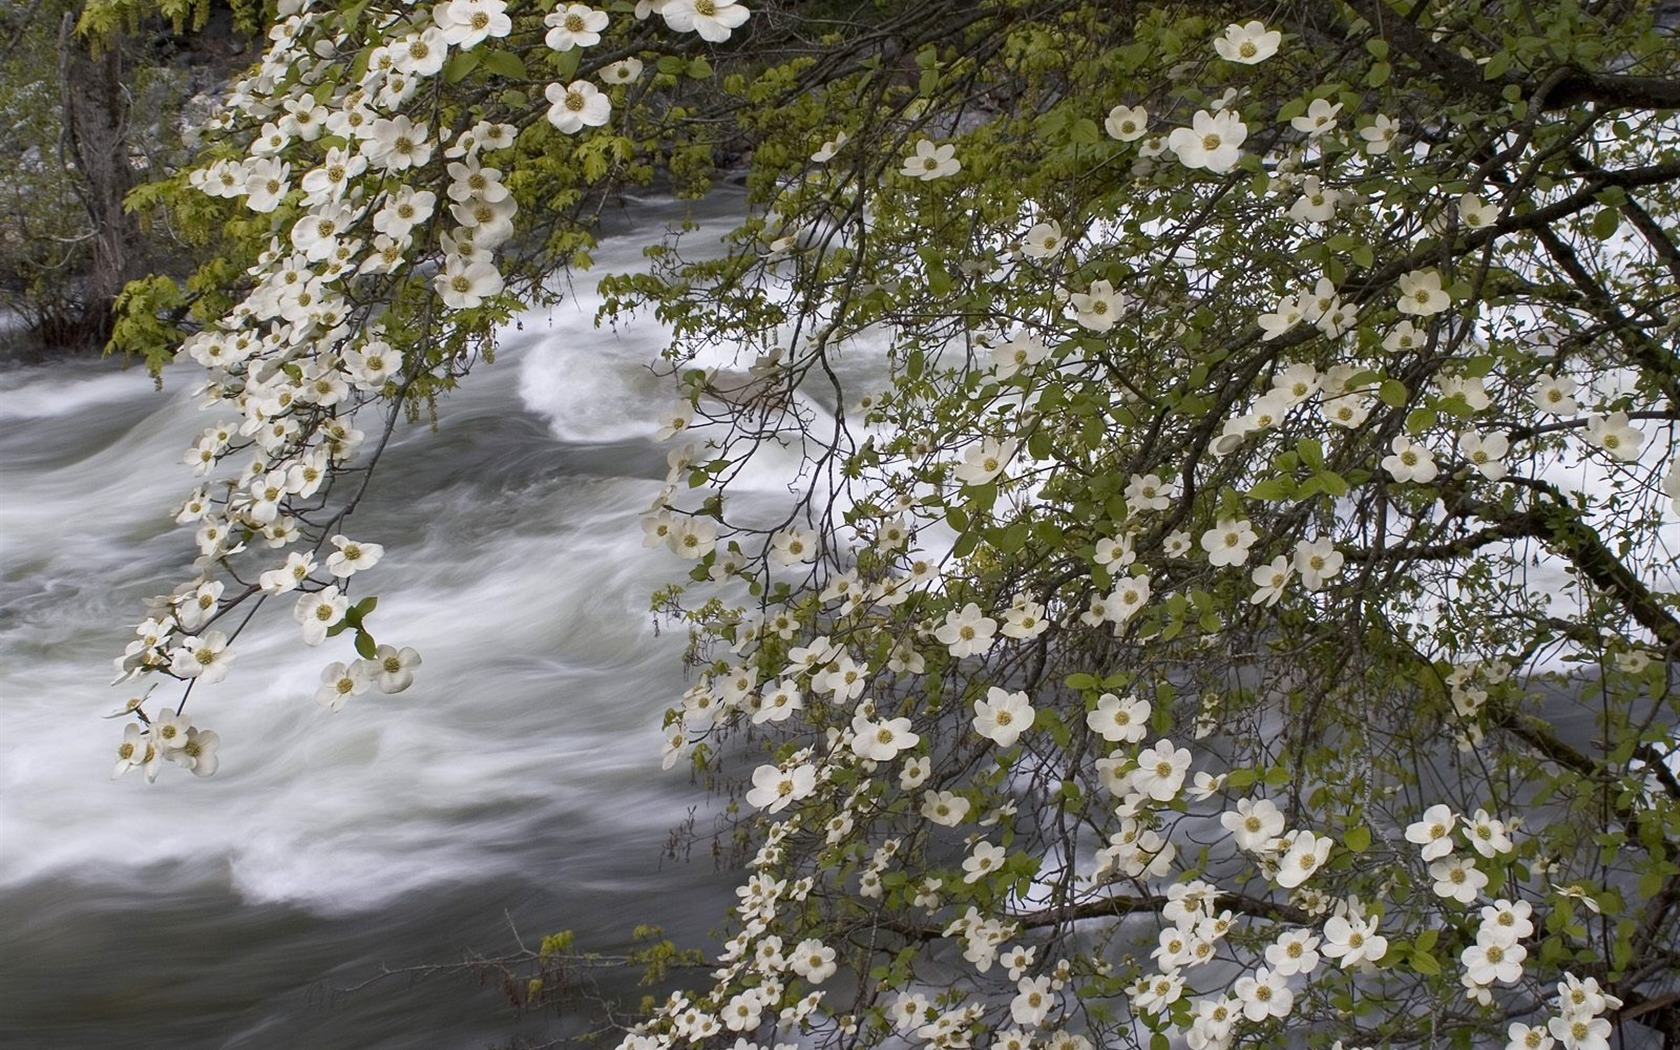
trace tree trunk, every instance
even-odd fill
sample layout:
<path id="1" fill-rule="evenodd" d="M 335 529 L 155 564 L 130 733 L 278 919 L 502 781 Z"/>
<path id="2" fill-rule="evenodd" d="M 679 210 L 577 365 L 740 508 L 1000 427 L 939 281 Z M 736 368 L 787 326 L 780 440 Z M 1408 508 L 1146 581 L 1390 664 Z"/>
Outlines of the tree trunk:
<path id="1" fill-rule="evenodd" d="M 114 40 L 95 50 L 75 32 L 75 14 L 66 12 L 60 27 L 59 62 L 65 157 L 79 175 L 77 191 L 91 221 L 92 257 L 79 294 L 81 317 L 69 320 L 64 342 L 100 345 L 111 335 L 113 302 L 126 283 L 143 272 L 138 224 L 123 208 L 123 200 L 135 182 L 127 145 L 128 94 L 124 79 L 122 51 Z"/>

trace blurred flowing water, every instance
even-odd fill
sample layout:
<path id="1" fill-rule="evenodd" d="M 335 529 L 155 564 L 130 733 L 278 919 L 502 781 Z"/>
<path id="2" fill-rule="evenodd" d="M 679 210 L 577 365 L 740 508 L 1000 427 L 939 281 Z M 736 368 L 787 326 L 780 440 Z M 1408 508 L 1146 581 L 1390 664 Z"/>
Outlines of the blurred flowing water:
<path id="1" fill-rule="evenodd" d="M 645 366 L 665 341 L 655 324 L 596 330 L 592 281 L 579 280 L 577 299 L 524 317 L 503 339 L 499 356 L 442 403 L 437 426 L 404 424 L 346 532 L 386 544 L 386 557 L 357 591 L 382 593 L 370 626 L 382 642 L 417 647 L 425 662 L 414 688 L 393 696 L 365 693 L 334 714 L 311 702 L 323 665 L 351 657 L 348 635 L 309 650 L 283 607 L 267 609 L 236 643 L 238 659 L 225 682 L 194 694 L 190 712 L 223 737 L 221 772 L 205 781 L 169 765 L 150 787 L 136 774 L 108 780 L 121 722 L 104 720 L 130 692 L 106 685 L 146 596 L 166 592 L 196 553 L 169 510 L 195 483 L 180 454 L 216 414 L 197 410 L 193 368 L 170 369 L 159 392 L 143 371 L 94 361 L 0 371 L 0 1036 L 0 1047 L 475 1048 L 552 1039 L 570 1030 L 550 1015 L 516 1016 L 496 988 L 481 988 L 470 973 L 387 978 L 349 992 L 387 968 L 457 962 L 467 950 L 494 955 L 567 927 L 587 950 L 623 951 L 635 922 L 660 922 L 681 943 L 701 943 L 730 900 L 730 873 L 660 857 L 668 834 L 703 797 L 680 771 L 660 772 L 660 712 L 682 691 L 680 632 L 656 632 L 647 595 L 684 568 L 664 552 L 643 550 L 640 517 L 665 475 L 665 449 L 652 436 L 670 396 Z M 603 271 L 636 267 L 645 238 L 677 214 L 671 204 L 647 204 L 634 218 L 643 233 L 608 242 L 596 258 Z"/>

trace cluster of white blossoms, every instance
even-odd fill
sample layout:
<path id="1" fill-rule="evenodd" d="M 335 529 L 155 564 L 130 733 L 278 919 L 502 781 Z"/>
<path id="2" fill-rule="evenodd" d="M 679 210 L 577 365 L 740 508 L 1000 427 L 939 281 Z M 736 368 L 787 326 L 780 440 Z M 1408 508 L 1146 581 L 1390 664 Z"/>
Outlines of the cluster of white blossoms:
<path id="1" fill-rule="evenodd" d="M 1155 262 L 1197 284 L 1186 243 L 1160 259 L 1104 259 L 1102 223 L 1024 196 L 1007 220 L 971 215 L 988 257 L 955 259 L 943 276 L 918 242 L 902 258 L 963 286 L 967 358 L 910 376 L 845 423 L 866 449 L 799 475 L 844 477 L 846 496 L 814 491 L 775 524 L 737 525 L 721 491 L 757 448 L 793 449 L 771 422 L 700 410 L 703 380 L 659 423 L 656 438 L 681 442 L 642 521 L 645 545 L 679 559 L 705 598 L 692 603 L 694 681 L 666 717 L 664 763 L 715 767 L 739 753 L 717 745 L 739 731 L 760 748 L 728 809 L 752 817 L 753 854 L 709 988 L 674 994 L 622 1042 L 626 1050 L 731 1042 L 742 1050 L 825 1034 L 848 1043 L 1089 1050 L 1090 999 L 1125 991 L 1137 1021 L 1196 1050 L 1269 1040 L 1328 1017 L 1325 1001 L 1452 955 L 1472 1009 L 1507 1010 L 1528 978 L 1536 910 L 1559 891 L 1517 868 L 1515 824 L 1486 810 L 1406 809 L 1381 792 L 1406 778 L 1288 793 L 1282 747 L 1202 740 L 1222 712 L 1218 695 L 1185 696 L 1174 671 L 1124 662 L 1264 642 L 1284 620 L 1331 623 L 1383 560 L 1366 545 L 1429 520 L 1444 480 L 1491 487 L 1578 432 L 1593 455 L 1628 464 L 1646 447 L 1636 404 L 1602 395 L 1563 353 L 1535 365 L 1436 350 L 1471 318 L 1474 294 L 1446 251 L 1422 250 L 1381 271 L 1338 226 L 1380 216 L 1408 237 L 1496 236 L 1508 209 L 1485 187 L 1455 187 L 1430 217 L 1387 216 L 1375 173 L 1409 164 L 1399 123 L 1326 86 L 1273 115 L 1239 84 L 1282 47 L 1283 34 L 1252 20 L 1206 42 L 1204 60 L 1240 83 L 1175 119 L 1123 100 L 1083 134 L 1097 163 L 1132 158 L 1138 193 L 1251 196 L 1303 250 L 1285 271 L 1221 275 L 1233 288 L 1204 329 L 1156 321 L 1171 309 L 1144 273 Z M 385 553 L 328 506 L 334 481 L 369 445 L 354 414 L 425 379 L 456 379 L 449 358 L 365 305 L 416 296 L 447 331 L 507 315 L 524 278 L 497 255 L 515 236 L 514 145 L 591 144 L 625 116 L 643 60 L 612 56 L 633 8 L 562 2 L 534 12 L 493 0 L 453 0 L 360 25 L 366 62 L 330 64 L 337 14 L 286 0 L 267 55 L 220 127 L 249 131 L 249 155 L 215 161 L 193 184 L 277 225 L 240 304 L 187 344 L 228 418 L 205 429 L 184 459 L 204 481 L 178 512 L 198 532 L 199 574 L 153 607 L 121 670 L 219 682 L 234 660 L 218 620 L 235 602 L 285 595 L 306 644 L 350 634 L 361 658 L 328 664 L 315 699 L 333 709 L 360 693 L 407 688 L 419 654 L 373 641 L 353 591 Z M 810 126 L 790 155 L 809 158 L 825 215 L 870 214 L 870 240 L 891 242 L 894 221 L 945 199 L 935 181 L 984 179 L 959 130 L 906 121 L 887 133 L 870 198 L 827 163 L 852 146 L 846 129 Z M 128 730 L 119 768 L 214 770 L 216 739 L 163 712 Z M 639 0 L 632 16 L 716 43 L 749 17 L 735 0 Z M 1510 1036 L 1597 1047 L 1608 999 L 1576 981 L 1549 1022 Z M 1443 719 L 1472 745 L 1501 671 L 1489 663 L 1447 673 Z M 522 81 L 517 125 L 434 105 L 464 75 Z M 1139 911 L 1162 918 L 1148 961 L 1120 946 L 1136 922 L 1092 923 L 1091 951 L 1039 931 Z M 865 1011 L 829 994 L 836 973 L 880 964 L 894 973 Z M 962 957 L 936 995 L 916 990 L 918 953 L 945 938 Z M 822 253 L 760 224 L 753 250 L 802 268 Z M 837 282 L 821 271 L 810 286 L 873 300 L 914 292 Z M 778 380 L 806 346 L 764 353 L 749 374 Z M 1197 360 L 1195 341 L 1236 322 L 1227 358 Z M 1357 858 L 1374 847 L 1406 875 L 1376 884 Z M 903 325 L 893 365 L 938 356 Z M 1132 376 L 1126 339 L 1172 358 Z M 1160 404 L 1162 427 L 1165 437 L 1131 425 Z M 1666 490 L 1680 508 L 1680 468 L 1670 467 Z M 240 462 L 233 478 L 208 479 L 230 457 Z M 1359 531 L 1347 515 L 1391 514 Z"/>
<path id="2" fill-rule="evenodd" d="M 220 737 L 216 732 L 201 730 L 172 710 L 163 710 L 150 717 L 145 727 L 132 723 L 125 726 L 123 737 L 117 748 L 117 757 L 112 776 L 119 776 L 133 769 L 140 769 L 148 781 L 154 781 L 164 760 L 179 765 L 199 776 L 209 776 L 218 769 Z"/>
<path id="3" fill-rule="evenodd" d="M 511 123 L 467 119 L 451 128 L 425 88 L 468 52 L 485 52 L 512 32 L 518 11 L 502 0 L 451 0 L 347 25 L 335 8 L 309 0 L 282 0 L 266 51 L 254 72 L 236 84 L 208 129 L 222 141 L 247 144 L 243 155 L 221 157 L 188 174 L 188 185 L 211 197 L 237 202 L 258 221 L 273 217 L 273 238 L 246 274 L 246 290 L 229 312 L 184 341 L 183 353 L 207 369 L 206 400 L 232 416 L 206 428 L 183 457 L 199 477 L 237 461 L 238 473 L 205 481 L 179 508 L 176 521 L 196 528 L 197 575 L 158 600 L 117 665 L 122 678 L 163 674 L 204 686 L 223 680 L 234 660 L 229 634 L 210 626 L 237 603 L 299 592 L 292 614 L 309 646 L 351 631 L 362 659 L 328 664 L 317 700 L 332 709 L 371 686 L 390 693 L 407 688 L 420 661 L 413 649 L 376 645 L 360 619 L 372 607 L 351 602 L 352 575 L 379 562 L 382 545 L 344 537 L 328 505 L 334 477 L 358 459 L 366 437 L 354 420 L 365 405 L 388 413 L 408 383 L 449 369 L 384 328 L 367 306 L 412 283 L 430 289 L 442 313 L 513 303 L 494 256 L 516 233 L 517 204 L 493 158 L 509 150 L 522 130 Z M 639 5 L 638 18 L 661 17 L 670 30 L 722 41 L 749 16 L 737 0 L 665 0 Z M 548 85 L 549 122 L 567 134 L 610 121 L 610 97 L 586 81 Z M 584 4 L 567 4 L 545 15 L 546 46 L 558 53 L 599 45 L 610 16 Z M 155 776 L 148 752 L 208 774 L 216 761 L 182 759 L 193 751 L 155 743 L 162 716 L 135 702 L 142 766 Z M 351 33 L 363 35 L 367 58 L 348 79 L 333 61 Z M 607 86 L 633 83 L 643 66 L 626 57 L 601 71 Z M 137 753 L 133 732 L 121 745 L 125 763 Z M 690 549 L 700 545 L 693 527 L 678 531 Z"/>
<path id="4" fill-rule="evenodd" d="M 984 669 L 1021 666 L 1049 632 L 1095 628 L 1128 640 L 1171 602 L 1183 603 L 1185 573 L 1240 574 L 1249 607 L 1314 602 L 1343 585 L 1346 565 L 1359 556 L 1326 521 L 1279 542 L 1236 501 L 1198 528 L 1158 528 L 1184 495 L 1174 464 L 1124 476 L 1084 552 L 1092 578 L 1078 594 L 1019 592 L 990 608 L 940 577 L 904 516 L 1024 489 L 1039 468 L 1028 411 L 909 454 L 917 457 L 887 510 L 848 517 L 857 546 L 832 533 L 785 526 L 762 539 L 663 506 L 699 453 L 682 452 L 645 527 L 648 545 L 712 563 L 702 576 L 816 580 L 803 597 L 720 618 L 733 659 L 704 673 L 668 721 L 667 766 L 715 732 L 750 723 L 790 742 L 754 770 L 743 801 L 773 822 L 755 868 L 782 872 L 794 842 L 816 842 L 814 878 L 845 871 L 845 893 L 876 903 L 898 894 L 958 940 L 977 981 L 1002 962 L 1010 980 L 985 997 L 948 988 L 936 997 L 902 989 L 887 1010 L 895 1039 L 934 1046 L 1059 1047 L 1087 1042 L 1066 1028 L 1079 994 L 1066 959 L 1034 968 L 1036 946 L 1011 919 L 1026 911 L 1023 875 L 1052 860 L 1077 873 L 1073 901 L 1097 903 L 1115 887 L 1143 887 L 1168 899 L 1152 965 L 1127 985 L 1134 1014 L 1198 1050 L 1264 1037 L 1319 998 L 1317 981 L 1378 981 L 1395 966 L 1423 967 L 1424 942 L 1407 941 L 1397 962 L 1384 929 L 1448 928 L 1460 983 L 1474 1004 L 1502 1004 L 1496 993 L 1527 981 L 1535 902 L 1489 894 L 1492 871 L 1510 888 L 1515 826 L 1482 807 L 1464 816 L 1433 806 L 1402 833 L 1422 848 L 1414 898 L 1363 903 L 1320 873 L 1345 871 L 1370 840 L 1400 828 L 1294 828 L 1271 797 L 1234 793 L 1217 757 L 1174 740 L 1170 719 L 1137 689 L 1087 687 L 1084 721 L 1070 725 L 1038 691 Z M 1318 471 L 1332 495 L 1355 466 L 1399 492 L 1433 485 L 1450 472 L 1494 484 L 1507 477 L 1530 416 L 1504 417 L 1514 385 L 1471 359 L 1401 381 L 1436 341 L 1464 296 L 1441 266 L 1411 264 L 1384 290 L 1347 293 L 1328 274 L 1293 287 L 1257 318 L 1259 343 L 1328 339 L 1336 357 L 1275 361 L 1259 390 L 1214 425 L 1211 450 L 1257 463 L 1267 442 L 1288 435 L 1292 471 Z M 988 383 L 1032 396 L 1082 363 L 1079 340 L 1111 334 L 1149 309 L 1111 276 L 1061 270 L 1081 240 L 1063 222 L 1029 210 L 1012 238 L 1011 259 L 1030 273 L 1056 273 L 1057 309 L 978 337 L 971 392 Z M 766 876 L 752 876 L 752 902 L 711 994 L 674 1000 L 626 1044 L 643 1050 L 773 1023 L 767 1002 L 847 1034 L 867 1022 L 811 1006 L 825 990 L 784 987 L 783 946 L 800 927 L 766 905 Z M 993 757 L 1000 771 L 1050 760 L 1075 732 L 1103 800 L 1080 811 L 1092 837 L 1079 860 L 1033 856 L 1012 821 L 1015 800 L 968 777 L 930 782 L 942 727 L 946 746 Z M 1111 139 L 1215 177 L 1236 171 L 1249 130 L 1230 96 L 1149 144 L 1151 115 L 1141 106 L 1116 105 L 1102 124 Z M 1242 861 L 1290 905 L 1264 923 L 1235 911 L 1182 853 L 1179 819 L 1218 798 L 1222 843 L 1198 834 L 1195 847 Z M 1355 124 L 1336 98 L 1311 98 L 1287 124 L 1309 150 L 1342 138 L 1348 165 L 1377 164 L 1399 139 L 1400 124 L 1381 114 Z M 1369 205 L 1330 164 L 1300 175 L 1298 150 L 1271 181 L 1290 220 L 1313 232 Z M 1511 673 L 1487 662 L 1449 675 L 1453 730 L 1473 748 L 1486 689 Z M 901 692 L 896 676 L 973 674 L 963 698 L 932 716 Z M 1214 47 L 1229 62 L 1254 65 L 1276 53 L 1281 35 L 1255 22 L 1230 28 Z M 1581 422 L 1587 443 L 1622 461 L 1635 459 L 1642 437 L 1623 412 Z M 957 148 L 920 138 L 897 174 L 921 183 L 961 171 Z M 1574 384 L 1565 375 L 1537 379 L 1530 405 L 1541 416 L 1575 413 Z M 1568 1014 L 1514 1034 L 1526 1032 L 1587 1046 L 1603 1022 Z M 1487 230 L 1502 211 L 1470 193 L 1449 204 L 1465 230 Z M 1416 396 L 1430 411 L 1372 441 L 1367 423 Z M 913 842 L 947 843 L 946 860 L 912 862 Z M 813 163 L 830 161 L 848 142 L 839 131 L 815 148 Z M 905 600 L 938 610 L 908 624 L 892 617 Z M 890 816 L 900 822 L 885 842 L 870 842 L 868 828 Z M 1264 474 L 1251 476 L 1250 501 L 1269 502 Z M 660 435 L 689 434 L 690 414 Z M 892 630 L 890 647 L 871 631 Z"/>
<path id="5" fill-rule="evenodd" d="M 348 664 L 337 662 L 328 664 L 321 673 L 322 686 L 313 697 L 317 703 L 331 710 L 338 710 L 351 697 L 365 692 L 375 686 L 379 692 L 389 694 L 403 691 L 412 684 L 414 677 L 413 669 L 421 665 L 422 661 L 417 651 L 411 647 L 398 648 L 387 645 L 378 645 L 372 658 L 356 660 Z"/>
<path id="6" fill-rule="evenodd" d="M 977 976 L 1003 962 L 1011 984 L 984 998 L 948 987 L 937 997 L 902 989 L 887 1010 L 895 1039 L 933 1046 L 1046 1047 L 1086 1042 L 1066 1027 L 1077 993 L 1066 960 L 1034 968 L 1036 944 L 1018 938 L 1023 874 L 1046 862 L 1009 838 L 1015 801 L 966 777 L 929 783 L 942 728 L 961 727 L 944 745 L 994 756 L 999 771 L 1045 760 L 1075 732 L 1104 800 L 1080 811 L 1092 837 L 1080 859 L 1053 858 L 1077 873 L 1075 902 L 1097 902 L 1116 887 L 1143 887 L 1168 899 L 1151 968 L 1127 986 L 1132 1010 L 1158 1031 L 1179 1031 L 1193 1050 L 1220 1050 L 1296 1017 L 1319 979 L 1378 980 L 1395 962 L 1384 927 L 1460 919 L 1459 980 L 1477 1004 L 1524 980 L 1532 903 L 1486 896 L 1490 869 L 1507 875 L 1512 826 L 1482 808 L 1463 818 L 1435 806 L 1403 834 L 1424 845 L 1420 900 L 1371 902 L 1336 892 L 1322 873 L 1350 867 L 1342 836 L 1379 837 L 1399 828 L 1293 828 L 1272 798 L 1230 792 L 1218 756 L 1184 746 L 1140 691 L 1087 687 L 1084 721 L 1070 727 L 1035 690 L 983 669 L 1019 666 L 1049 632 L 1097 628 L 1129 640 L 1154 609 L 1185 598 L 1178 582 L 1187 572 L 1241 574 L 1249 607 L 1316 601 L 1340 586 L 1353 557 L 1330 522 L 1302 530 L 1279 550 L 1255 516 L 1232 512 L 1198 528 L 1157 528 L 1184 495 L 1173 464 L 1126 476 L 1085 552 L 1092 576 L 1075 602 L 1065 593 L 1017 593 L 989 608 L 940 577 L 904 516 L 1024 488 L 1038 468 L 1026 411 L 932 447 L 911 447 L 912 464 L 887 509 L 848 516 L 852 536 L 788 526 L 764 535 L 669 509 L 668 500 L 703 454 L 692 447 L 674 454 L 665 488 L 644 522 L 647 545 L 711 563 L 691 579 L 744 576 L 768 593 L 774 580 L 814 579 L 809 591 L 708 620 L 730 644 L 730 660 L 710 666 L 667 718 L 667 767 L 713 735 L 748 723 L 787 743 L 754 769 L 743 801 L 770 822 L 740 929 L 710 994 L 674 999 L 624 1045 L 642 1050 L 682 1044 L 711 1032 L 785 1031 L 790 1009 L 809 1024 L 849 1034 L 864 1018 L 824 1015 L 824 988 L 788 988 L 784 946 L 800 927 L 774 907 L 765 870 L 791 875 L 793 843 L 814 843 L 816 888 L 837 871 L 831 891 L 878 903 L 895 894 L 943 922 Z M 1384 293 L 1346 296 L 1329 275 L 1293 288 L 1257 319 L 1261 344 L 1311 333 L 1347 348 L 1334 363 L 1289 359 L 1271 365 L 1270 388 L 1218 423 L 1209 447 L 1224 457 L 1279 436 L 1311 435 L 1314 453 L 1295 452 L 1296 466 L 1328 473 L 1336 449 L 1394 487 L 1430 485 L 1450 469 L 1496 483 L 1507 475 L 1514 444 L 1485 372 L 1467 361 L 1406 384 L 1395 377 L 1430 345 L 1461 294 L 1440 267 L 1402 269 Z M 1108 334 L 1148 309 L 1108 276 L 1057 278 L 1056 314 L 1021 318 L 975 341 L 979 382 L 1032 392 L 1081 363 L 1078 340 Z M 1177 822 L 1220 797 L 1233 803 L 1216 812 L 1223 842 L 1197 835 L 1195 847 L 1242 861 L 1289 904 L 1264 923 L 1233 910 L 1215 885 L 1190 877 Z M 1228 98 L 1159 140 L 1185 168 L 1220 176 L 1236 170 L 1249 130 Z M 1289 128 L 1309 144 L 1344 136 L 1355 164 L 1388 155 L 1400 126 L 1385 115 L 1354 127 L 1337 100 L 1309 100 Z M 1315 230 L 1364 205 L 1326 164 L 1318 173 L 1273 179 L 1291 219 Z M 1059 220 L 1028 212 L 1012 241 L 1011 259 L 1033 272 L 1057 272 L 1080 239 Z M 898 675 L 974 674 L 961 700 L 932 717 L 898 687 Z M 920 138 L 896 174 L 920 183 L 960 172 L 957 149 Z M 1215 43 L 1221 57 L 1240 64 L 1261 63 L 1278 49 L 1280 34 L 1250 22 Z M 1411 396 L 1426 397 L 1436 415 L 1372 442 L 1366 423 Z M 1103 128 L 1120 144 L 1145 141 L 1151 117 L 1141 105 L 1110 110 Z M 1584 433 L 1612 456 L 1632 442 L 1625 417 L 1607 415 Z M 1453 201 L 1466 229 L 1486 229 L 1501 213 L 1478 198 Z M 946 842 L 946 861 L 911 863 L 912 842 Z M 659 436 L 692 438 L 692 413 L 684 407 Z M 848 142 L 840 131 L 815 148 L 813 163 L 829 162 Z M 906 600 L 939 610 L 909 624 L 893 617 Z M 867 839 L 872 821 L 901 820 L 884 843 Z M 1545 389 L 1565 399 L 1574 389 L 1558 379 Z M 1477 668 L 1475 682 L 1497 681 L 1493 666 Z M 1452 690 L 1473 705 L 1469 676 Z M 1535 391 L 1539 410 L 1564 408 Z M 1426 953 L 1407 941 L 1405 960 Z"/>
<path id="7" fill-rule="evenodd" d="M 1246 1028 L 1289 1017 L 1296 1007 L 1297 993 L 1326 958 L 1352 970 L 1381 959 L 1386 952 L 1384 941 L 1364 915 L 1357 899 L 1342 902 L 1318 934 L 1307 928 L 1289 928 L 1264 947 L 1260 962 L 1234 981 L 1223 995 L 1197 995 L 1188 985 L 1193 968 L 1221 959 L 1229 949 L 1224 940 L 1239 924 L 1230 910 L 1216 910 L 1219 893 L 1210 883 L 1194 880 L 1172 886 L 1161 917 L 1169 924 L 1161 929 L 1151 957 L 1160 970 L 1135 981 L 1128 989 L 1133 1010 L 1159 1024 L 1171 1014 L 1188 1016 L 1182 1030 L 1187 1045 L 1195 1050 L 1221 1050 L 1234 1044 Z M 1173 1006 L 1183 1000 L 1188 1008 Z"/>

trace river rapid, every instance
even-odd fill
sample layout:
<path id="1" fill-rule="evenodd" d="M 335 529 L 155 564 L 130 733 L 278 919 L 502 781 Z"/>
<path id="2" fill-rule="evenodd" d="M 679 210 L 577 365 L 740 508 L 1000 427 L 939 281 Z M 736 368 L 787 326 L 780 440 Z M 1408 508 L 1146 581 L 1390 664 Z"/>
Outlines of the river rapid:
<path id="1" fill-rule="evenodd" d="M 387 548 L 360 592 L 382 596 L 370 626 L 381 642 L 415 646 L 425 659 L 414 687 L 400 695 L 364 694 L 334 713 L 311 702 L 323 665 L 351 657 L 348 634 L 308 649 L 284 608 L 267 608 L 235 644 L 239 657 L 226 681 L 194 694 L 189 713 L 223 738 L 221 771 L 206 781 L 169 765 L 151 786 L 136 773 L 109 779 L 122 722 L 108 719 L 131 690 L 106 684 L 144 602 L 184 576 L 196 550 L 169 510 L 195 483 L 180 455 L 214 415 L 197 410 L 195 367 L 170 368 L 159 391 L 143 370 L 88 360 L 0 371 L 0 919 L 0 1048 L 472 1048 L 536 1044 L 576 1030 L 550 1013 L 515 1015 L 502 992 L 466 971 L 375 978 L 384 971 L 510 952 L 558 929 L 575 929 L 580 949 L 625 951 L 636 922 L 657 922 L 679 943 L 700 944 L 725 912 L 734 878 L 699 853 L 691 862 L 661 856 L 671 830 L 708 797 L 679 769 L 661 772 L 661 711 L 683 691 L 681 631 L 657 631 L 647 597 L 686 568 L 667 552 L 643 550 L 640 519 L 665 475 L 665 448 L 653 435 L 672 395 L 646 367 L 665 342 L 656 324 L 597 330 L 592 280 L 558 308 L 528 313 L 502 337 L 499 354 L 442 403 L 437 425 L 403 425 L 346 532 Z M 601 272 L 638 266 L 641 244 L 679 214 L 673 204 L 641 204 L 631 231 L 596 254 Z"/>

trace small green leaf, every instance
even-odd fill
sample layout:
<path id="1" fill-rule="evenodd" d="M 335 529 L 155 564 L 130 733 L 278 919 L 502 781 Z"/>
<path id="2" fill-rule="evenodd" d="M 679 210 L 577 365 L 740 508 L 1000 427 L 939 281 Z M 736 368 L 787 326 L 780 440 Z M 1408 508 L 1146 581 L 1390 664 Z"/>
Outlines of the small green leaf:
<path id="1" fill-rule="evenodd" d="M 1378 390 L 1378 397 L 1385 404 L 1394 409 L 1404 405 L 1409 395 L 1405 385 L 1398 380 L 1390 379 L 1383 381 Z"/>
<path id="2" fill-rule="evenodd" d="M 1418 408 L 1408 414 L 1405 421 L 1405 428 L 1409 434 L 1420 434 L 1435 425 L 1439 417 L 1437 411 L 1431 408 Z"/>
<path id="3" fill-rule="evenodd" d="M 1015 554 L 1025 543 L 1029 534 L 1029 523 L 1025 521 L 1018 521 L 1004 530 L 992 540 L 992 545 L 1005 554 Z"/>
<path id="4" fill-rule="evenodd" d="M 452 84 L 458 83 L 480 64 L 481 56 L 477 51 L 457 51 L 446 62 L 442 72 L 445 82 Z"/>
<path id="5" fill-rule="evenodd" d="M 556 52 L 553 57 L 556 79 L 562 81 L 569 80 L 576 72 L 580 63 L 582 53 L 581 49 L 574 49 L 563 52 Z M 661 66 L 665 60 L 661 59 Z"/>
<path id="6" fill-rule="evenodd" d="M 1371 844 L 1371 833 L 1369 827 L 1361 825 L 1349 830 L 1343 837 L 1344 845 L 1352 852 L 1357 854 L 1365 852 Z"/>
<path id="7" fill-rule="evenodd" d="M 358 630 L 355 642 L 355 651 L 365 659 L 375 659 L 377 652 L 377 646 L 372 636 L 365 631 Z"/>
<path id="8" fill-rule="evenodd" d="M 1250 488 L 1246 494 L 1249 499 L 1271 502 L 1287 499 L 1296 493 L 1296 482 L 1290 477 L 1273 477 L 1260 482 Z"/>
<path id="9" fill-rule="evenodd" d="M 1296 450 L 1300 461 L 1315 471 L 1323 471 L 1325 464 L 1322 448 L 1318 441 L 1310 438 L 1302 438 L 1296 442 Z"/>
<path id="10" fill-rule="evenodd" d="M 978 535 L 974 532 L 964 532 L 957 540 L 952 550 L 953 555 L 958 558 L 965 558 L 972 554 L 978 543 Z"/>
<path id="11" fill-rule="evenodd" d="M 529 74 L 523 61 L 518 54 L 506 51 L 493 50 L 484 52 L 482 62 L 483 67 L 486 71 L 510 80 L 529 80 Z"/>

